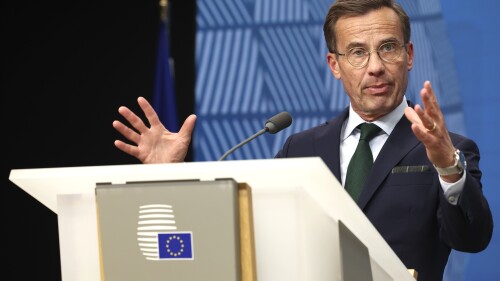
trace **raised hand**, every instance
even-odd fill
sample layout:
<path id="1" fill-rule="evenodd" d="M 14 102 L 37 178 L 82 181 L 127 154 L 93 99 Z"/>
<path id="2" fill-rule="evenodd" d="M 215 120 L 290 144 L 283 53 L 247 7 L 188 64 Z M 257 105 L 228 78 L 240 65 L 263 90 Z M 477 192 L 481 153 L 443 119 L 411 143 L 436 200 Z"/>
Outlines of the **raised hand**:
<path id="1" fill-rule="evenodd" d="M 415 135 L 425 146 L 428 159 L 435 165 L 439 167 L 447 167 L 453 165 L 454 161 L 454 154 L 455 148 L 452 142 L 447 129 L 444 118 L 439 106 L 430 81 L 425 81 L 420 93 L 423 104 L 423 107 L 417 104 L 414 109 L 410 107 L 405 108 L 405 115 L 412 124 L 412 130 Z M 459 174 L 446 177 L 442 177 L 446 180 L 451 182 L 460 178 Z"/>
<path id="2" fill-rule="evenodd" d="M 139 97 L 137 101 L 145 115 L 151 127 L 149 127 L 133 112 L 125 106 L 121 106 L 118 111 L 128 122 L 132 126 L 130 127 L 117 120 L 113 121 L 113 127 L 132 143 L 130 144 L 120 140 L 114 142 L 115 146 L 122 151 L 136 158 L 145 164 L 183 162 L 188 150 L 196 120 L 196 115 L 193 114 L 187 117 L 178 133 L 171 132 L 166 129 L 159 119 L 157 114 L 148 101 L 144 97 Z"/>

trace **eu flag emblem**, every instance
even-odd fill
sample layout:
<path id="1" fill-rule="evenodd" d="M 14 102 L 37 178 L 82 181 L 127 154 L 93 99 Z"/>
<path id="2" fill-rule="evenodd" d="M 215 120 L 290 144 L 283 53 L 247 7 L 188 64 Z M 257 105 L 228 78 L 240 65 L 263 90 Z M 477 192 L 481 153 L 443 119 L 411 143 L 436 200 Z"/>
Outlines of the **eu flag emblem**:
<path id="1" fill-rule="evenodd" d="M 159 260 L 186 260 L 193 259 L 193 253 L 192 232 L 170 232 L 168 233 L 158 233 Z"/>

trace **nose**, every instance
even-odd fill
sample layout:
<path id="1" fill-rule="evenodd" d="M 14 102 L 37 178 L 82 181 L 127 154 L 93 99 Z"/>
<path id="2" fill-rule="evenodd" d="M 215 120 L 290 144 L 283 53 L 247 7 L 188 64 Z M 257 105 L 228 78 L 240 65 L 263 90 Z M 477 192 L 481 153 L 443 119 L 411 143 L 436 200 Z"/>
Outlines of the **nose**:
<path id="1" fill-rule="evenodd" d="M 367 65 L 367 70 L 370 75 L 378 76 L 384 73 L 385 69 L 385 65 L 381 58 L 380 59 L 379 55 L 377 51 L 371 51 L 369 59 Z"/>

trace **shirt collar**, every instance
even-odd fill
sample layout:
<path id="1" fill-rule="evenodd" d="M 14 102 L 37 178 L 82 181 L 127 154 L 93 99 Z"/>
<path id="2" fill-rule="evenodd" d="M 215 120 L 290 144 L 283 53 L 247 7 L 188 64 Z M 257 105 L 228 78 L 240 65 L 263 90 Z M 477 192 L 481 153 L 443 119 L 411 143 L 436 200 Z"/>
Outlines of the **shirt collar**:
<path id="1" fill-rule="evenodd" d="M 402 102 L 392 111 L 388 114 L 373 122 L 371 122 L 375 124 L 381 128 L 387 135 L 391 134 L 396 125 L 404 114 L 405 107 L 408 107 L 407 101 L 404 95 Z M 343 137 L 340 139 L 344 140 L 351 135 L 357 126 L 365 122 L 353 109 L 351 103 L 349 106 L 349 117 L 344 124 Z"/>

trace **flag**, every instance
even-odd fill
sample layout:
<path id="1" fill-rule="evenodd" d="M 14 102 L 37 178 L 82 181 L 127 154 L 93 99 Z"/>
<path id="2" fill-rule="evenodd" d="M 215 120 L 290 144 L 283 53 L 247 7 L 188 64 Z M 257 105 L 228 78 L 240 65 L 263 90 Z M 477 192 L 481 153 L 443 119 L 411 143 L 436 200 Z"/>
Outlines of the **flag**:
<path id="1" fill-rule="evenodd" d="M 167 1 L 161 1 L 161 16 L 159 32 L 157 55 L 156 75 L 153 99 L 153 106 L 161 121 L 169 131 L 177 132 L 179 128 L 174 87 L 174 80 L 173 78 L 170 60 L 169 31 L 169 25 L 167 13 Z"/>
<path id="2" fill-rule="evenodd" d="M 193 259 L 192 232 L 173 232 L 169 233 L 158 233 L 158 238 L 159 260 L 189 260 Z"/>

